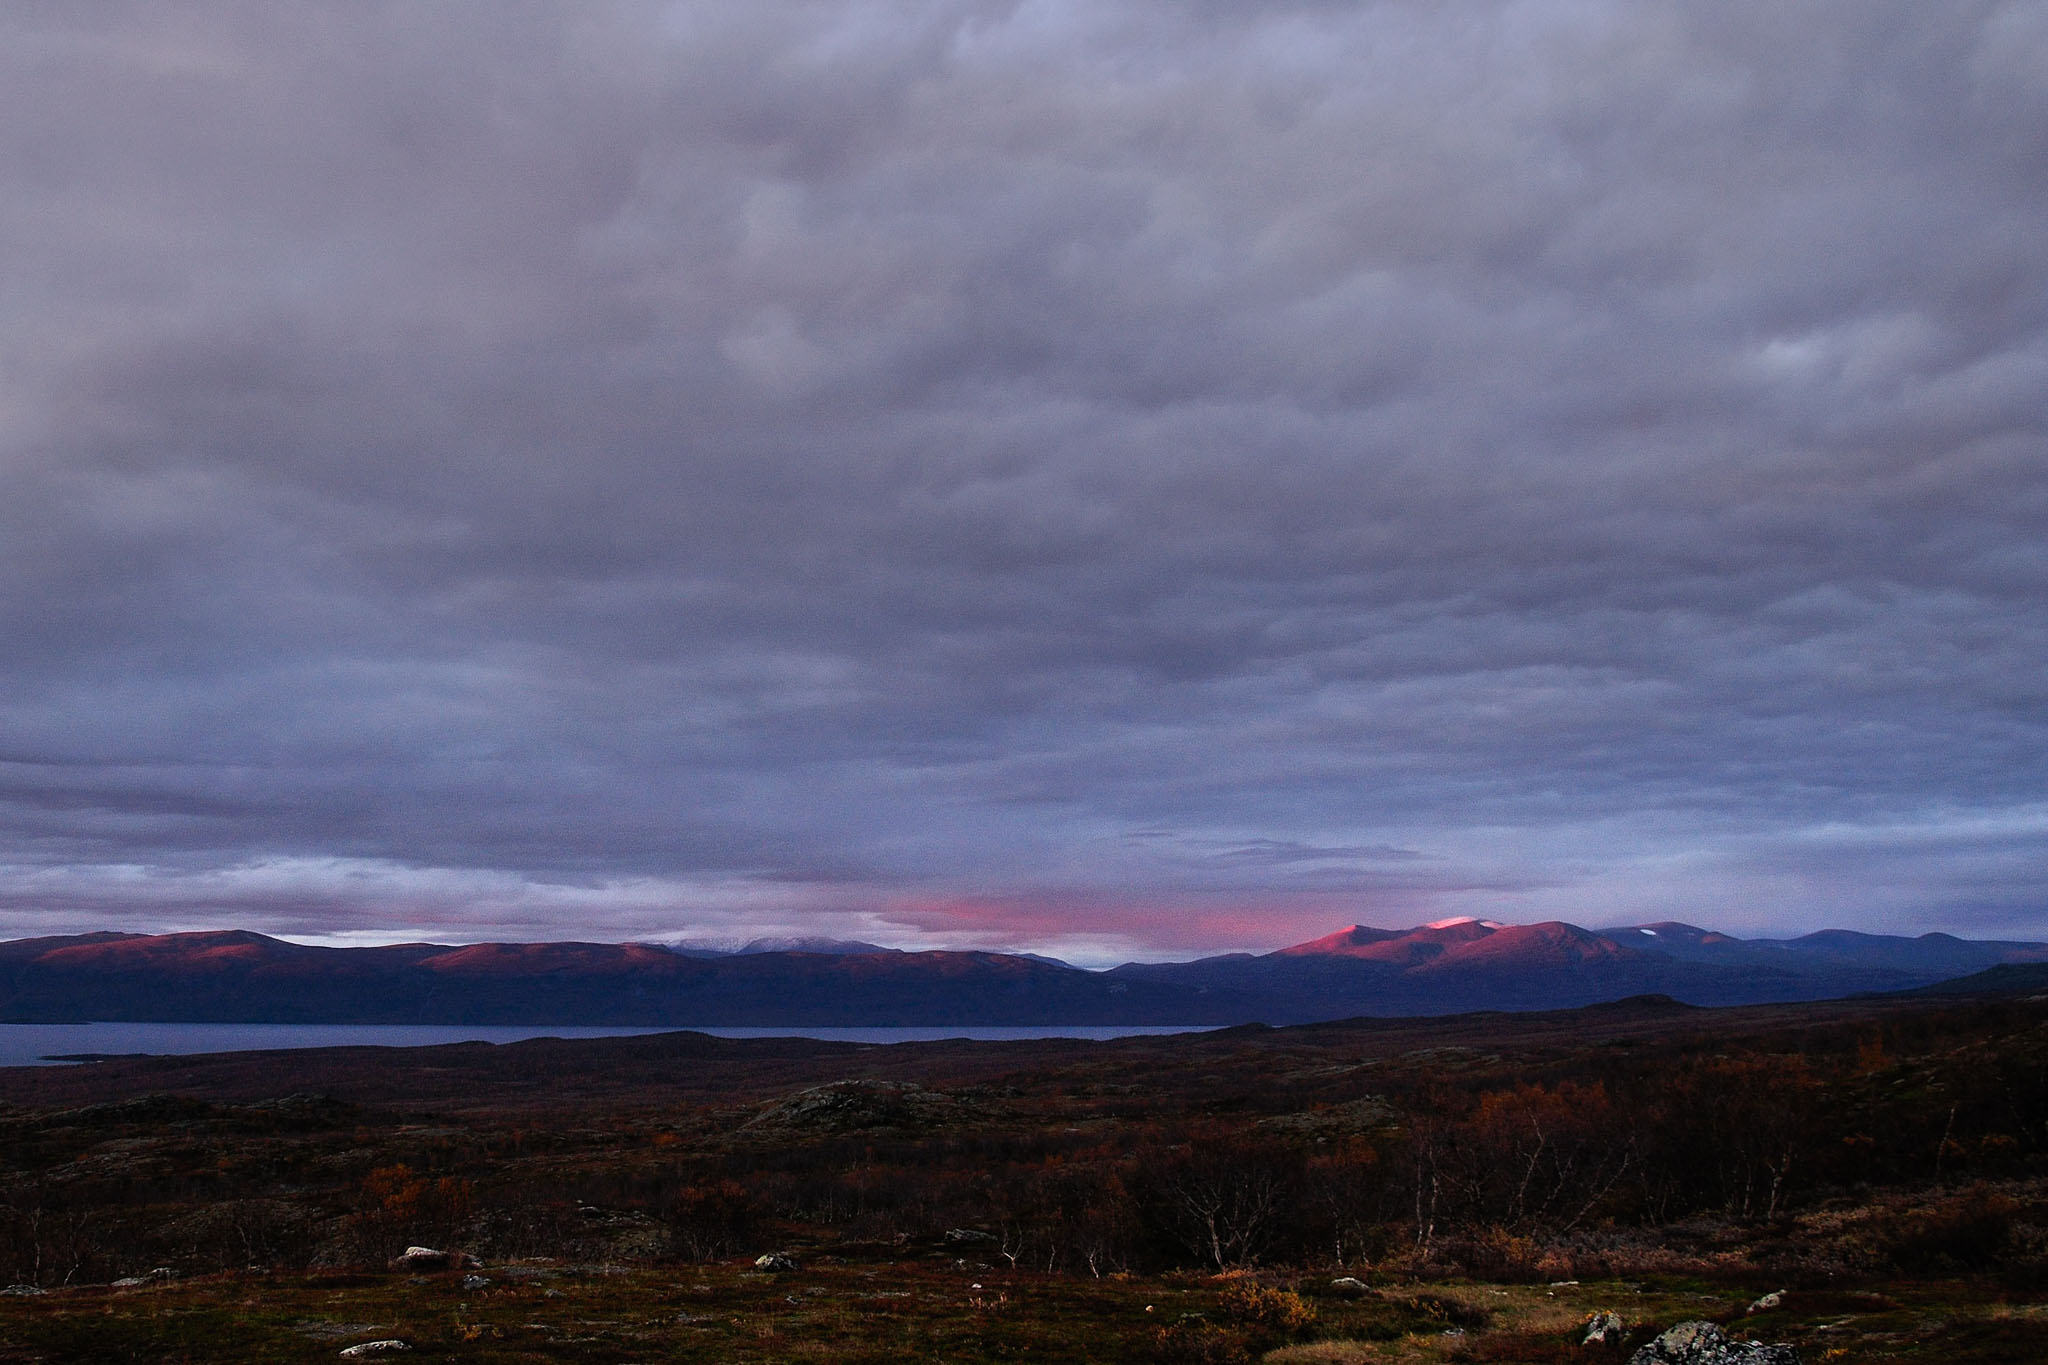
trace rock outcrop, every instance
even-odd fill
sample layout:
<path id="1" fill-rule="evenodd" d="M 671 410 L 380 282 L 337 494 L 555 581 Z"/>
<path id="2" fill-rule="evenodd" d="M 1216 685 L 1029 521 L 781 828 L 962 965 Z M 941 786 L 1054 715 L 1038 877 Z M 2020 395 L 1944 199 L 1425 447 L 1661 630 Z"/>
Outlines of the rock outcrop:
<path id="1" fill-rule="evenodd" d="M 866 1079 L 842 1081 L 806 1089 L 777 1103 L 742 1126 L 748 1130 L 774 1132 L 835 1133 L 880 1129 L 912 1129 L 943 1126 L 973 1116 L 973 1109 L 958 1098 L 908 1083 Z"/>
<path id="2" fill-rule="evenodd" d="M 1605 1344 L 1621 1338 L 1625 1330 L 1625 1323 L 1617 1314 L 1605 1311 L 1596 1313 L 1588 1320 L 1581 1345 Z"/>
<path id="3" fill-rule="evenodd" d="M 1258 1121 L 1258 1127 L 1300 1139 L 1315 1140 L 1339 1139 L 1375 1132 L 1400 1123 L 1400 1115 L 1384 1098 L 1369 1096 L 1319 1109 L 1273 1116 Z"/>
<path id="4" fill-rule="evenodd" d="M 421 1246 L 410 1246 L 391 1262 L 393 1268 L 412 1273 L 431 1273 L 461 1268 L 469 1263 L 469 1258 L 460 1252 L 447 1251 Z"/>
<path id="5" fill-rule="evenodd" d="M 948 1229 L 943 1238 L 944 1242 L 949 1245 L 987 1244 L 999 1241 L 995 1235 L 979 1229 L 963 1228 Z"/>
<path id="6" fill-rule="evenodd" d="M 1716 1324 L 1705 1321 L 1691 1321 L 1676 1325 L 1638 1350 L 1630 1359 L 1629 1365 L 1801 1365 L 1798 1355 L 1789 1345 L 1770 1345 L 1728 1337 Z"/>

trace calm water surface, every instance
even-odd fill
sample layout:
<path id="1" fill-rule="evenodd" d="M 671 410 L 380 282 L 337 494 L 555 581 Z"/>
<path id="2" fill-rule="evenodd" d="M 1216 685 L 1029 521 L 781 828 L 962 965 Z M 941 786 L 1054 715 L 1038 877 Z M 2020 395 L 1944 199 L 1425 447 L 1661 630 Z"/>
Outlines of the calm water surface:
<path id="1" fill-rule="evenodd" d="M 175 1055 L 252 1050 L 355 1046 L 413 1047 L 472 1041 L 506 1043 L 540 1037 L 579 1038 L 643 1035 L 677 1030 L 645 1027 L 213 1024 L 155 1023 L 89 1023 L 81 1024 L 0 1024 L 0 1066 L 50 1065 L 59 1057 L 83 1054 L 122 1055 Z M 703 1028 L 695 1031 L 728 1038 L 801 1037 L 838 1041 L 890 1043 L 955 1039 L 1002 1041 L 1058 1037 L 1096 1040 L 1205 1031 L 1205 1026 L 1046 1026 L 1034 1027 L 770 1028 Z"/>

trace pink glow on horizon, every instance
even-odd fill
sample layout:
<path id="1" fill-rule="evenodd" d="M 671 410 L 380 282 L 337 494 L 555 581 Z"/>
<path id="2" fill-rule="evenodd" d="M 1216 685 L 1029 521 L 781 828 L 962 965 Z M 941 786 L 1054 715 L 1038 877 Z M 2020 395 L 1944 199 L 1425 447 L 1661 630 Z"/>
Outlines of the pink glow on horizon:
<path id="1" fill-rule="evenodd" d="M 1118 900 L 1088 894 L 929 898 L 899 902 L 878 913 L 878 918 L 956 947 L 1039 951 L 1061 956 L 1114 958 L 1211 955 L 1239 951 L 1263 952 L 1310 940 L 1361 922 L 1409 928 L 1415 917 L 1401 907 L 1361 907 L 1355 897 L 1261 903 Z"/>

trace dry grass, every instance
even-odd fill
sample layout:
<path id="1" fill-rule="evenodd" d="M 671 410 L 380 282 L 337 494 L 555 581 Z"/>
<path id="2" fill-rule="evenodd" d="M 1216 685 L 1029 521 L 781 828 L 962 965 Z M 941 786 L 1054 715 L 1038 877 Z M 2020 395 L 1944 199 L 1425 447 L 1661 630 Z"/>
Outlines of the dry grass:
<path id="1" fill-rule="evenodd" d="M 215 1276 L 122 1290 L 96 1286 L 0 1300 L 0 1362 L 10 1365 L 135 1361 L 325 1362 L 350 1341 L 395 1335 L 415 1344 L 414 1360 L 457 1359 L 489 1365 L 544 1361 L 636 1361 L 874 1365 L 913 1359 L 951 1362 L 1038 1360 L 1105 1365 L 1163 1361 L 1161 1327 L 1186 1320 L 1242 1328 L 1243 1282 L 1185 1275 L 1098 1281 L 1024 1275 L 994 1276 L 923 1264 L 824 1264 L 782 1276 L 758 1275 L 736 1262 L 675 1272 L 559 1266 L 523 1280 L 496 1272 L 488 1289 L 464 1289 L 460 1276 Z M 1946 1282 L 1885 1286 L 1886 1292 L 1794 1291 L 1779 1310 L 1744 1318 L 1753 1291 L 1685 1282 L 1543 1286 L 1450 1282 L 1387 1288 L 1357 1299 L 1320 1295 L 1315 1279 L 1297 1284 L 1315 1309 L 1312 1340 L 1278 1346 L 1259 1357 L 1269 1365 L 1477 1365 L 1481 1362 L 1620 1362 L 1627 1349 L 1580 1348 L 1579 1327 L 1595 1310 L 1617 1310 L 1633 1329 L 1628 1347 L 1672 1322 L 1704 1316 L 1746 1335 L 1795 1343 L 1807 1361 L 1936 1362 L 1942 1365 L 2035 1365 L 2048 1357 L 2048 1303 L 2006 1298 L 1984 1283 Z"/>

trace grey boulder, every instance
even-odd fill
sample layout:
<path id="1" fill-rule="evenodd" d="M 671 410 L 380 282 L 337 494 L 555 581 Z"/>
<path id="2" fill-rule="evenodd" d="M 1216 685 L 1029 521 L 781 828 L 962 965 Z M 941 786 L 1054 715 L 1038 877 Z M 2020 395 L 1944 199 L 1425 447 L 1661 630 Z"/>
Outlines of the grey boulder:
<path id="1" fill-rule="evenodd" d="M 1705 1321 L 1691 1321 L 1676 1325 L 1637 1351 L 1630 1359 L 1629 1365 L 1801 1365 L 1798 1355 L 1789 1345 L 1770 1345 L 1728 1337 L 1716 1324 Z"/>
<path id="2" fill-rule="evenodd" d="M 1625 1325 L 1622 1319 L 1614 1312 L 1603 1311 L 1594 1314 L 1586 1323 L 1586 1331 L 1581 1345 L 1602 1344 L 1621 1338 L 1625 1331 Z"/>

